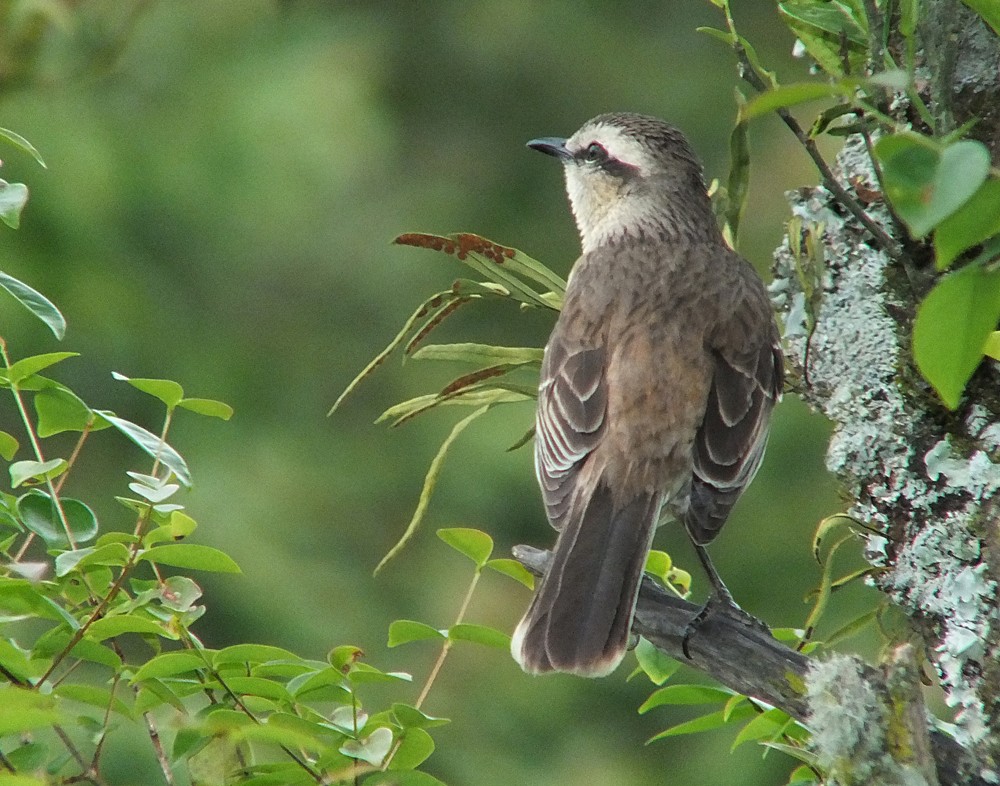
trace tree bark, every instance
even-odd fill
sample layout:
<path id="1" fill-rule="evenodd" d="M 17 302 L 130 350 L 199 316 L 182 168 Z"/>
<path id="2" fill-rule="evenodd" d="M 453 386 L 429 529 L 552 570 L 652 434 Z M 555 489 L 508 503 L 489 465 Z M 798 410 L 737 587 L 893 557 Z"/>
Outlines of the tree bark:
<path id="1" fill-rule="evenodd" d="M 928 728 L 924 716 L 919 723 L 904 723 L 909 733 L 888 738 L 884 730 L 897 724 L 884 722 L 923 704 L 913 701 L 912 693 L 919 693 L 919 676 L 911 658 L 885 673 L 854 658 L 843 656 L 817 662 L 773 639 L 763 623 L 738 610 L 722 606 L 708 615 L 689 638 L 686 657 L 683 647 L 684 637 L 700 607 L 667 592 L 648 576 L 642 581 L 632 629 L 666 654 L 704 672 L 733 690 L 779 708 L 811 727 L 817 720 L 817 704 L 841 725 L 835 727 L 830 718 L 819 718 L 839 754 L 844 736 L 869 744 L 858 751 L 851 767 L 865 773 L 864 781 L 885 786 L 938 783 L 942 786 L 984 786 L 992 782 L 981 775 L 979 763 L 950 736 Z M 514 547 L 514 557 L 536 576 L 543 576 L 551 559 L 551 552 L 523 545 Z M 823 696 L 821 703 L 809 691 L 808 685 L 820 686 Z M 869 707 L 859 699 L 858 693 L 873 697 Z M 921 756 L 921 740 L 926 741 L 926 756 Z M 921 768 L 929 768 L 932 775 L 921 774 Z M 900 702 L 898 695 L 901 691 L 909 694 Z M 851 783 L 841 775 L 841 784 Z"/>

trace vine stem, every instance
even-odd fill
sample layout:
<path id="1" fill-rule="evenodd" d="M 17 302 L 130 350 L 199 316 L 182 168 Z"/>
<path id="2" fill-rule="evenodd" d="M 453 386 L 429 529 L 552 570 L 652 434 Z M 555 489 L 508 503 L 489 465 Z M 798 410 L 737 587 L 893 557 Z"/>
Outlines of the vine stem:
<path id="1" fill-rule="evenodd" d="M 776 109 L 778 115 L 799 141 L 819 171 L 825 187 L 830 191 L 840 204 L 854 216 L 874 238 L 882 250 L 895 262 L 900 262 L 903 258 L 902 247 L 860 207 L 857 202 L 839 182 L 820 152 L 813 139 L 808 135 L 790 112 L 784 107 Z M 739 62 L 739 69 L 741 77 L 756 90 L 762 93 L 767 91 L 767 86 L 757 73 L 741 41 L 737 38 L 731 44 Z"/>
<path id="2" fill-rule="evenodd" d="M 11 381 L 11 391 L 37 461 L 41 463 L 45 462 L 43 451 L 33 428 L 19 388 L 15 382 Z M 73 536 L 57 490 L 51 478 L 47 478 L 45 482 L 50 494 L 50 498 L 56 510 L 70 546 L 74 551 L 79 548 Z M 11 367 L 10 359 L 5 341 L 0 340 L 0 353 L 6 370 Z"/>
<path id="3" fill-rule="evenodd" d="M 421 708 L 438 676 L 449 653 L 454 643 L 451 638 L 447 638 L 443 644 L 440 652 L 413 707 L 418 710 Z M 481 569 L 477 567 L 452 627 L 462 624 L 481 575 Z M 390 765 L 400 746 L 400 742 L 396 741 L 383 763 L 380 769 L 385 772 Z"/>

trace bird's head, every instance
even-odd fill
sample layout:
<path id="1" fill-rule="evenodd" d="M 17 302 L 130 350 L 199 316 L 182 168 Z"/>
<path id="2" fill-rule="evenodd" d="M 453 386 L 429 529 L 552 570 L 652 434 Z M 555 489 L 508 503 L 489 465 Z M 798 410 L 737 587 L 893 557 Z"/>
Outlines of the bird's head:
<path id="1" fill-rule="evenodd" d="M 709 209 L 700 163 L 683 134 L 670 124 L 652 117 L 629 113 L 602 114 L 587 122 L 568 139 L 546 137 L 528 141 L 529 147 L 560 159 L 564 163 L 568 196 L 585 251 L 631 236 L 683 235 L 688 224 L 699 225 Z"/>

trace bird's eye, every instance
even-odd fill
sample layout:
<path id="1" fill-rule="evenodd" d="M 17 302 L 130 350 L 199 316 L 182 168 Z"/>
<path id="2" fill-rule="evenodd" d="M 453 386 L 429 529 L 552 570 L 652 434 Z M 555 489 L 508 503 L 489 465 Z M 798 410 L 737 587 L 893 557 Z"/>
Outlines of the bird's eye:
<path id="1" fill-rule="evenodd" d="M 582 156 L 583 160 L 590 163 L 602 163 L 608 159 L 608 155 L 606 149 L 597 142 L 593 142 L 584 149 Z"/>

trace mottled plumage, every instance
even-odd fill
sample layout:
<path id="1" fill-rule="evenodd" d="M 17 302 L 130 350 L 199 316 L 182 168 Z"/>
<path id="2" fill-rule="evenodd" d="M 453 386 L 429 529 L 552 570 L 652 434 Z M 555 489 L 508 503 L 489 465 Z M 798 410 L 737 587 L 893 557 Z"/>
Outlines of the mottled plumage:
<path id="1" fill-rule="evenodd" d="M 732 507 L 759 467 L 765 448 L 770 413 L 781 392 L 783 367 L 777 332 L 764 286 L 750 264 L 726 247 L 711 210 L 698 161 L 680 132 L 662 121 L 634 114 L 613 114 L 589 120 L 570 140 L 542 139 L 528 145 L 564 160 L 570 202 L 581 234 L 584 253 L 573 268 L 562 311 L 546 347 L 541 376 L 536 427 L 535 465 L 548 518 L 558 534 L 553 561 L 513 639 L 512 654 L 527 672 L 564 671 L 595 677 L 612 672 L 624 655 L 642 571 L 656 525 L 667 518 L 682 521 L 708 568 L 704 546 L 718 534 Z M 716 592 L 728 596 L 719 581 Z"/>

